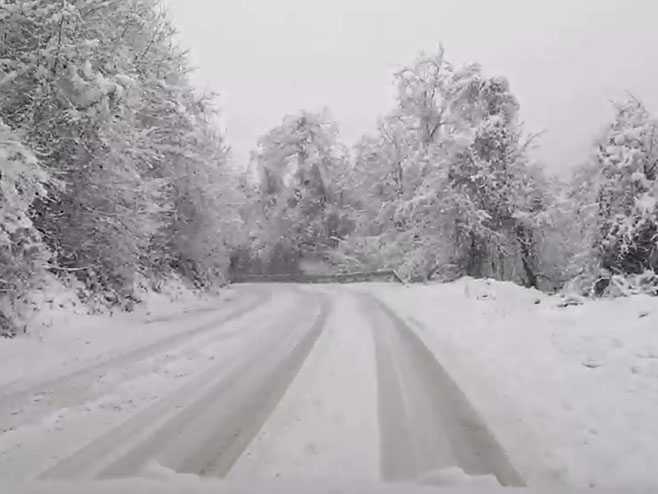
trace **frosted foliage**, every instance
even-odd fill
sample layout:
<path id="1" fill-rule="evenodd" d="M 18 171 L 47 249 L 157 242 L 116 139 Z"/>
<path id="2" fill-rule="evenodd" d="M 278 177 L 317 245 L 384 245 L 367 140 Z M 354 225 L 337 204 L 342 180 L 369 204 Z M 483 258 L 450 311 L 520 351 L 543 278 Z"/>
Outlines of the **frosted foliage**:
<path id="1" fill-rule="evenodd" d="M 658 123 L 638 101 L 630 100 L 618 105 L 616 118 L 600 141 L 596 160 L 601 178 L 598 194 L 598 232 L 600 244 L 600 254 L 603 267 L 616 272 L 637 274 L 647 270 L 656 270 L 658 266 L 658 210 L 656 206 L 658 195 L 657 169 L 658 161 Z"/>
<path id="2" fill-rule="evenodd" d="M 368 254 L 381 260 L 380 265 L 400 269 L 408 279 L 444 278 L 466 273 L 477 276 L 493 276 L 537 285 L 536 237 L 541 213 L 545 207 L 541 184 L 541 172 L 530 174 L 525 151 L 527 146 L 517 118 L 518 104 L 504 78 L 484 78 L 478 65 L 455 67 L 447 61 L 442 49 L 438 54 L 423 56 L 397 74 L 398 108 L 380 121 L 377 135 L 363 139 L 357 147 L 355 167 L 351 183 L 359 188 L 359 219 L 355 235 L 380 236 L 389 248 Z M 364 244 L 352 238 L 344 250 L 364 248 Z"/>
<path id="3" fill-rule="evenodd" d="M 24 151 L 3 151 L 3 201 L 17 201 L 8 185 L 12 180 L 33 227 L 53 255 L 46 268 L 58 274 L 72 273 L 85 284 L 85 297 L 96 297 L 127 306 L 131 305 L 138 273 L 154 280 L 175 270 L 200 286 L 224 281 L 228 264 L 228 230 L 235 227 L 236 216 L 227 204 L 238 200 L 236 193 L 229 190 L 226 150 L 221 137 L 214 129 L 212 95 L 197 94 L 189 81 L 186 55 L 174 43 L 175 32 L 159 0 L 83 0 L 72 2 L 36 0 L 0 3 L 0 113 L 8 130 L 20 136 Z M 40 183 L 49 193 L 47 197 L 24 185 Z M 31 170 L 16 174 L 15 167 L 29 165 Z"/>
<path id="4" fill-rule="evenodd" d="M 81 299 L 130 309 L 138 298 L 138 283 L 157 285 L 170 275 L 180 276 L 199 287 L 211 287 L 238 273 L 296 273 L 302 265 L 321 265 L 328 271 L 392 268 L 407 280 L 449 279 L 465 275 L 498 278 L 553 291 L 575 279 L 581 292 L 602 293 L 613 276 L 647 280 L 658 270 L 658 184 L 657 120 L 634 98 L 622 103 L 587 164 L 577 169 L 570 183 L 548 178 L 529 152 L 536 136 L 528 135 L 520 122 L 520 106 L 506 78 L 486 75 L 478 64 L 458 66 L 449 62 L 443 49 L 421 56 L 393 76 L 397 92 L 394 109 L 380 118 L 372 135 L 364 136 L 351 152 L 341 143 L 339 129 L 328 111 L 303 111 L 287 116 L 260 139 L 245 174 L 234 171 L 218 122 L 213 95 L 200 94 L 191 86 L 187 56 L 177 45 L 174 29 L 160 0 L 82 0 L 63 2 L 18 0 L 0 3 L 0 218 L 0 323 L 6 333 L 15 332 L 21 301 L 47 271 L 63 279 L 75 277 Z"/>
<path id="5" fill-rule="evenodd" d="M 35 229 L 28 213 L 29 206 L 36 197 L 45 194 L 44 184 L 48 181 L 48 177 L 39 164 L 33 153 L 26 148 L 15 133 L 0 121 L 0 296 L 2 300 L 0 307 L 0 335 L 10 335 L 15 333 L 16 328 L 11 319 L 14 306 L 25 298 L 27 290 L 31 288 L 34 282 L 33 275 L 45 262 L 47 253 L 43 247 L 39 233 Z"/>
<path id="6" fill-rule="evenodd" d="M 339 238 L 344 235 L 345 225 L 343 178 L 347 163 L 346 149 L 338 142 L 338 129 L 327 112 L 319 113 L 302 112 L 284 118 L 282 123 L 263 136 L 259 141 L 258 149 L 254 156 L 254 163 L 259 179 L 257 195 L 260 209 L 260 220 L 254 234 L 254 253 L 262 270 L 266 272 L 288 272 L 297 270 L 300 258 L 305 255 L 321 255 L 326 250 L 333 248 Z"/>

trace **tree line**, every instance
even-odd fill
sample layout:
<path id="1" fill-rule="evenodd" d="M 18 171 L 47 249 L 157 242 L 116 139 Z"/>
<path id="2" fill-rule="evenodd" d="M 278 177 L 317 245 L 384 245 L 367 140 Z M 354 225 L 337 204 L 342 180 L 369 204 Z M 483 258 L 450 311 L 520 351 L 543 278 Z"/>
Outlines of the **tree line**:
<path id="1" fill-rule="evenodd" d="M 4 0 L 0 10 L 0 333 L 14 334 L 28 296 L 49 276 L 77 284 L 80 299 L 128 308 L 135 302 L 135 286 L 145 283 L 156 289 L 160 282 L 175 274 L 202 288 L 225 283 L 232 273 L 295 273 L 305 257 L 320 259 L 333 270 L 394 269 L 407 280 L 452 279 L 463 275 L 498 278 L 553 291 L 575 280 L 582 291 L 606 292 L 616 279 L 638 277 L 653 290 L 658 264 L 658 175 L 657 120 L 632 96 L 615 106 L 615 117 L 593 147 L 590 161 L 576 169 L 570 182 L 548 176 L 530 152 L 537 138 L 521 126 L 519 105 L 506 78 L 486 76 L 479 64 L 451 65 L 443 50 L 423 55 L 395 74 L 396 108 L 379 119 L 376 130 L 351 149 L 340 141 L 339 129 L 328 111 L 291 114 L 259 139 L 247 171 L 239 172 L 217 127 L 213 95 L 198 93 L 189 80 L 190 68 L 185 52 L 177 45 L 175 31 L 160 0 Z"/>
<path id="2" fill-rule="evenodd" d="M 80 281 L 82 300 L 101 298 L 105 303 L 128 307 L 133 303 L 135 284 L 141 280 L 157 281 L 175 272 L 202 287 L 225 279 L 230 231 L 235 228 L 234 208 L 230 207 L 234 176 L 228 168 L 226 147 L 215 127 L 212 95 L 199 95 L 189 81 L 189 66 L 185 53 L 176 44 L 175 31 L 159 0 L 8 0 L 0 3 L 0 283 L 2 323 L 5 333 L 16 332 L 11 321 L 31 290 L 40 284 L 47 273 Z"/>
<path id="3" fill-rule="evenodd" d="M 549 176 L 531 152 L 539 135 L 527 133 L 519 119 L 520 106 L 505 77 L 486 77 L 478 64 L 451 65 L 442 48 L 435 53 L 424 54 L 395 74 L 397 93 L 395 110 L 380 118 L 375 132 L 362 138 L 351 152 L 340 142 L 337 127 L 327 112 L 291 115 L 260 139 L 252 164 L 258 178 L 250 183 L 256 209 L 241 212 L 244 221 L 252 226 L 250 239 L 233 255 L 232 266 L 240 272 L 279 273 L 297 269 L 304 256 L 319 257 L 335 269 L 394 269 L 407 280 L 452 279 L 465 275 L 515 281 L 526 286 L 552 291 L 569 284 L 583 294 L 615 293 L 633 287 L 656 294 L 658 265 L 658 171 L 657 120 L 633 96 L 615 105 L 615 117 L 594 144 L 589 161 L 575 168 L 571 181 Z"/>

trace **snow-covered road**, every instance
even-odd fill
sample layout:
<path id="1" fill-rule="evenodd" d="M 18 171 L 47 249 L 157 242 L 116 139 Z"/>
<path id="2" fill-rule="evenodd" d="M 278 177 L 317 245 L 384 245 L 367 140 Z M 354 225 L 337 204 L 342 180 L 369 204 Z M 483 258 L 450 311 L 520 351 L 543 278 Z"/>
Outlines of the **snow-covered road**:
<path id="1" fill-rule="evenodd" d="M 456 477 L 476 482 L 521 486 L 525 483 L 466 396 L 404 321 L 373 296 L 347 288 L 286 285 L 246 286 L 239 288 L 240 296 L 216 311 L 189 315 L 176 321 L 179 329 L 132 350 L 112 355 L 64 375 L 15 383 L 0 389 L 0 478 L 17 480 L 33 478 L 66 480 L 181 475 L 216 477 L 243 483 L 277 478 L 376 481 L 410 481 L 425 477 L 428 482 L 451 483 Z"/>

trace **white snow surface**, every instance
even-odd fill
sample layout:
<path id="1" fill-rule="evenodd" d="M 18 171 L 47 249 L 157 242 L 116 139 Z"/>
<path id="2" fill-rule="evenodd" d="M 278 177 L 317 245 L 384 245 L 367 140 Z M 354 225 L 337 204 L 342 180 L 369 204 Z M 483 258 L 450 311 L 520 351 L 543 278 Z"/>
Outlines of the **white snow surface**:
<path id="1" fill-rule="evenodd" d="M 282 311 L 290 310 L 293 299 L 285 295 L 277 297 L 277 307 L 258 306 L 242 318 L 223 323 L 218 329 L 207 334 L 202 333 L 178 343 L 176 347 L 163 350 L 135 361 L 122 362 L 119 366 L 101 370 L 91 376 L 91 382 L 83 381 L 65 397 L 76 404 L 70 408 L 54 404 L 49 414 L 27 420 L 15 427 L 5 430 L 0 426 L 0 493 L 2 482 L 32 479 L 58 461 L 71 455 L 95 438 L 113 429 L 149 406 L 167 398 L 205 372 L 220 365 L 228 369 L 235 357 L 241 355 L 252 340 L 251 329 L 261 327 L 264 322 L 280 316 Z M 184 313 L 186 318 L 152 324 L 159 329 L 147 330 L 148 324 L 135 322 L 120 336 L 130 338 L 130 330 L 138 332 L 145 331 L 141 338 L 135 337 L 131 344 L 141 346 L 201 324 L 207 324 L 223 312 L 185 313 L 180 311 L 184 304 L 179 307 L 179 315 Z M 95 327 L 90 337 L 96 344 L 111 343 L 111 333 L 124 330 L 111 326 L 108 320 L 105 326 Z M 59 351 L 46 363 L 57 364 L 52 368 L 58 372 L 70 368 L 63 360 L 70 354 Z M 226 304 L 235 309 L 246 296 L 227 293 L 218 298 L 226 301 L 232 297 L 237 304 Z M 82 355 L 76 364 L 94 360 L 96 352 Z M 122 355 L 121 346 L 110 347 L 112 352 Z M 98 356 L 104 360 L 112 353 L 99 351 Z M 153 478 L 153 471 L 149 471 L 143 476 Z M 139 441 L 141 436 L 137 434 L 130 440 Z M 70 344 L 77 345 L 78 339 L 71 339 Z M 103 457 L 98 460 L 105 462 L 113 459 Z M 169 418 L 167 412 L 159 420 Z M 194 308 L 196 302 L 186 306 Z M 142 428 L 147 431 L 149 423 Z M 124 447 L 132 445 L 129 440 Z"/>
<path id="2" fill-rule="evenodd" d="M 376 483 L 379 477 L 379 443 L 377 413 L 377 381 L 373 339 L 369 322 L 359 311 L 355 298 L 335 293 L 333 308 L 323 332 L 314 346 L 300 371 L 267 421 L 229 473 L 227 481 L 242 483 L 260 479 L 329 480 L 369 481 Z M 327 478 L 327 472 L 331 472 L 331 478 Z"/>
<path id="3" fill-rule="evenodd" d="M 182 283 L 171 279 L 158 294 L 152 291 L 142 293 L 142 302 L 136 305 L 133 312 L 125 312 L 89 314 L 89 310 L 78 300 L 74 293 L 55 283 L 50 284 L 46 290 L 33 294 L 31 303 L 35 308 L 27 322 L 27 332 L 13 339 L 0 339 L 0 386 L 52 378 L 74 371 L 98 360 L 110 358 L 189 328 L 177 320 L 207 310 L 222 309 L 237 297 L 228 287 L 215 295 L 191 290 Z"/>
<path id="4" fill-rule="evenodd" d="M 335 303 L 326 327 L 282 399 L 229 473 L 228 482 L 306 480 L 315 482 L 327 472 L 340 472 L 339 479 L 350 485 L 377 480 L 379 463 L 376 374 L 371 323 L 359 310 L 349 290 L 366 291 L 381 299 L 415 331 L 462 389 L 531 487 L 592 487 L 651 492 L 658 490 L 658 299 L 638 295 L 625 298 L 582 301 L 582 305 L 557 306 L 564 300 L 509 283 L 465 278 L 452 283 L 418 285 L 370 284 L 313 287 L 317 291 L 333 294 Z M 274 289 L 276 300 L 221 328 L 225 333 L 235 332 L 237 338 L 213 341 L 201 335 L 183 345 L 125 369 L 113 368 L 80 393 L 90 398 L 74 408 L 58 408 L 35 423 L 26 423 L 0 437 L 0 480 L 20 480 L 70 454 L 104 430 L 108 430 L 218 363 L 238 358 L 252 337 L 247 330 L 289 312 L 296 298 Z M 172 302 L 170 294 L 152 295 L 133 314 L 79 315 L 62 294 L 32 322 L 32 333 L 13 340 L 0 340 L 0 387 L 56 377 L 182 331 L 211 317 L 198 310 L 227 303 L 227 310 L 241 303 L 243 295 L 229 288 L 216 297 L 202 298 L 179 287 L 179 300 Z M 488 476 L 468 477 L 457 467 L 425 474 L 417 483 L 429 486 L 494 486 L 496 481 Z M 145 479 L 197 481 L 193 476 L 180 476 L 153 462 L 144 472 Z"/>
<path id="5" fill-rule="evenodd" d="M 658 486 L 658 299 L 640 295 L 615 299 L 587 300 L 580 306 L 557 307 L 563 299 L 523 288 L 511 283 L 465 278 L 452 283 L 399 286 L 384 284 L 362 284 L 358 289 L 374 293 L 412 327 L 457 382 L 484 418 L 530 485 L 609 488 L 657 492 Z"/>

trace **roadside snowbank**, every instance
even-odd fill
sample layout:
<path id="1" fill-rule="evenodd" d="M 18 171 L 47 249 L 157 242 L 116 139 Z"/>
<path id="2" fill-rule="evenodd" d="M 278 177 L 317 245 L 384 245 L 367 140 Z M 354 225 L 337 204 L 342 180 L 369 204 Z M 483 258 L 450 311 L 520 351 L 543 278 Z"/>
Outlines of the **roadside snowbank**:
<path id="1" fill-rule="evenodd" d="M 31 304 L 34 309 L 27 323 L 27 332 L 12 339 L 0 339 L 0 386 L 40 377 L 52 378 L 94 361 L 136 348 L 185 329 L 175 321 L 188 315 L 221 308 L 225 303 L 236 297 L 235 290 L 227 288 L 215 294 L 204 294 L 187 288 L 182 282 L 170 280 L 159 293 L 143 291 L 140 295 L 143 301 L 136 305 L 134 311 L 98 314 L 89 314 L 88 308 L 81 304 L 73 292 L 54 282 L 47 289 L 33 294 Z"/>
<path id="2" fill-rule="evenodd" d="M 217 380 L 222 380 L 243 358 L 275 320 L 292 310 L 300 302 L 290 293 L 277 294 L 273 304 L 259 296 L 236 294 L 239 298 L 223 314 L 234 314 L 238 306 L 252 308 L 240 317 L 228 318 L 218 325 L 212 324 L 209 331 L 192 336 L 184 332 L 184 340 L 171 347 L 148 352 L 139 358 L 85 373 L 80 379 L 73 379 L 73 385 L 53 386 L 44 407 L 39 407 L 38 394 L 16 403 L 15 411 L 0 417 L 0 493 L 2 482 L 33 479 L 59 465 L 59 476 L 63 470 L 70 480 L 89 478 L 134 448 L 189 405 L 193 405 Z M 174 327 L 181 332 L 223 317 L 221 310 L 175 319 Z M 160 323 L 161 330 L 173 332 Z M 0 402 L 0 415 L 6 411 Z M 153 472 L 143 473 L 150 478 Z"/>
<path id="3" fill-rule="evenodd" d="M 363 285 L 358 288 L 374 293 L 410 324 L 457 381 L 484 417 L 530 485 L 558 485 L 565 483 L 573 487 L 599 487 L 655 491 L 658 487 L 658 350 L 658 299 L 642 296 L 611 300 L 584 301 L 584 305 L 557 307 L 562 300 L 509 283 L 465 278 L 450 284 L 411 285 L 405 288 L 392 285 Z"/>

